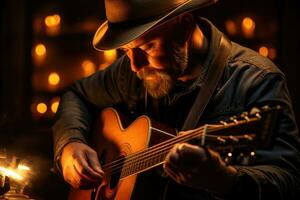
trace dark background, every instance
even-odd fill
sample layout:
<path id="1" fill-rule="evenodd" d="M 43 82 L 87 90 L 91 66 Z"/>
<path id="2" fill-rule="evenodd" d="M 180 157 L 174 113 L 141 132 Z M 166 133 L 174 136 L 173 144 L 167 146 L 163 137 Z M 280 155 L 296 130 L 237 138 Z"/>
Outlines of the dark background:
<path id="1" fill-rule="evenodd" d="M 80 60 L 89 57 L 97 66 L 102 63 L 101 54 L 93 49 L 91 43 L 94 32 L 105 17 L 102 2 L 94 0 L 85 1 L 81 0 L 74 1 L 68 0 L 61 1 L 55 0 L 7 0 L 1 1 L 0 12 L 1 17 L 0 54 L 0 144 L 1 153 L 7 160 L 16 157 L 28 164 L 31 168 L 29 182 L 25 189 L 25 193 L 36 199 L 66 199 L 67 185 L 56 175 L 51 172 L 52 164 L 52 144 L 51 129 L 54 114 L 47 113 L 43 115 L 33 112 L 33 106 L 40 100 L 51 102 L 52 97 L 57 97 L 63 92 L 64 88 L 77 79 L 82 77 L 78 72 Z M 276 49 L 276 56 L 273 60 L 286 75 L 298 125 L 300 118 L 300 99 L 298 71 L 298 58 L 300 54 L 300 27 L 299 18 L 300 2 L 296 0 L 245 0 L 241 1 L 231 0 L 221 0 L 218 4 L 201 10 L 200 14 L 211 20 L 222 31 L 227 34 L 225 23 L 227 19 L 234 19 L 238 24 L 244 16 L 250 16 L 256 23 L 255 35 L 250 38 L 245 37 L 240 34 L 227 35 L 233 40 L 257 51 L 262 44 Z M 60 32 L 55 35 L 47 35 L 40 19 L 56 13 L 60 14 L 61 20 Z M 35 45 L 41 42 L 47 44 L 47 57 L 43 67 L 38 66 L 33 59 L 32 52 Z M 45 74 L 52 70 L 59 71 L 62 77 L 61 85 L 55 89 L 42 86 Z"/>

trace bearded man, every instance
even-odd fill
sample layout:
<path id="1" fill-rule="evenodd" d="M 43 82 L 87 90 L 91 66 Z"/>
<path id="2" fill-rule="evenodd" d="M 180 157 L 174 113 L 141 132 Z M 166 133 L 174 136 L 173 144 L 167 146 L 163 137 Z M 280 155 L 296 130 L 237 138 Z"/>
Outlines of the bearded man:
<path id="1" fill-rule="evenodd" d="M 151 176 L 157 180 L 154 185 L 143 178 L 147 173 L 141 175 L 142 185 L 146 187 L 152 187 L 154 192 L 147 193 L 139 184 L 131 192 L 132 198 L 141 199 L 293 199 L 299 199 L 300 177 L 299 172 L 300 162 L 298 130 L 295 121 L 284 75 L 270 60 L 247 48 L 230 41 L 208 20 L 195 15 L 193 11 L 216 2 L 215 0 L 145 0 L 106 0 L 105 4 L 107 20 L 98 28 L 93 41 L 94 47 L 101 51 L 112 49 L 124 50 L 124 55 L 105 70 L 97 72 L 93 75 L 76 82 L 62 96 L 54 128 L 55 160 L 57 168 L 69 184 L 75 189 L 91 189 L 87 198 L 97 198 L 98 193 L 93 193 L 106 177 L 98 152 L 90 147 L 92 126 L 94 120 L 100 111 L 108 107 L 114 107 L 133 116 L 145 114 L 176 129 L 183 134 L 189 134 L 190 130 L 205 124 L 214 124 L 227 117 L 248 110 L 254 106 L 267 105 L 280 105 L 283 111 L 278 115 L 278 128 L 270 133 L 275 138 L 273 148 L 269 150 L 257 150 L 256 160 L 249 165 L 241 163 L 226 164 L 217 151 L 204 145 L 197 145 L 186 143 L 175 144 L 164 158 L 163 173 L 159 170 L 153 170 Z M 203 101 L 208 100 L 199 110 L 196 101 Z M 121 194 L 117 194 L 116 199 L 123 199 Z M 160 178 L 168 180 L 163 185 Z M 120 186 L 113 187 L 112 191 Z"/>

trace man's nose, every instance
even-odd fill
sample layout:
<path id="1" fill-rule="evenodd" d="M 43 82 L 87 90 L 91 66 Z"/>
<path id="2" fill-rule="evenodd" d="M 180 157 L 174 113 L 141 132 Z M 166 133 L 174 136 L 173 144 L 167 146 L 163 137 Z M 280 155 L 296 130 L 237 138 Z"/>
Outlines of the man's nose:
<path id="1" fill-rule="evenodd" d="M 131 63 L 131 69 L 133 72 L 137 72 L 143 68 L 144 67 L 149 65 L 148 59 L 147 56 L 144 51 L 138 48 L 135 48 L 130 50 L 129 56 Z"/>

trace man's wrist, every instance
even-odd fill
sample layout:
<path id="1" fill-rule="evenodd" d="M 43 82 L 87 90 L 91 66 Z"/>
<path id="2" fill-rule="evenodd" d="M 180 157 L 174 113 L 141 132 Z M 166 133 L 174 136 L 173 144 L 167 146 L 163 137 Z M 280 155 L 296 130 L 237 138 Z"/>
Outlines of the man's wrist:
<path id="1" fill-rule="evenodd" d="M 85 142 L 79 139 L 71 139 L 63 145 L 55 158 L 55 173 L 59 172 L 57 173 L 60 174 L 62 177 L 63 175 L 61 160 L 62 155 L 64 148 L 68 145 L 72 143 L 85 143 Z"/>

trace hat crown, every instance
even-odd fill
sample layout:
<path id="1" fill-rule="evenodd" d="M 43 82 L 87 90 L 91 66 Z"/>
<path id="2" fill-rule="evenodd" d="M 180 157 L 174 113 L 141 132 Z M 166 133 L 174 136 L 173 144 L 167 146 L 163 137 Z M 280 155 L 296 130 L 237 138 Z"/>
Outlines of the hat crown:
<path id="1" fill-rule="evenodd" d="M 190 0 L 105 0 L 105 8 L 107 20 L 111 23 L 119 23 L 138 20 L 141 19 L 145 19 L 155 17 L 164 14 L 178 6 Z"/>

